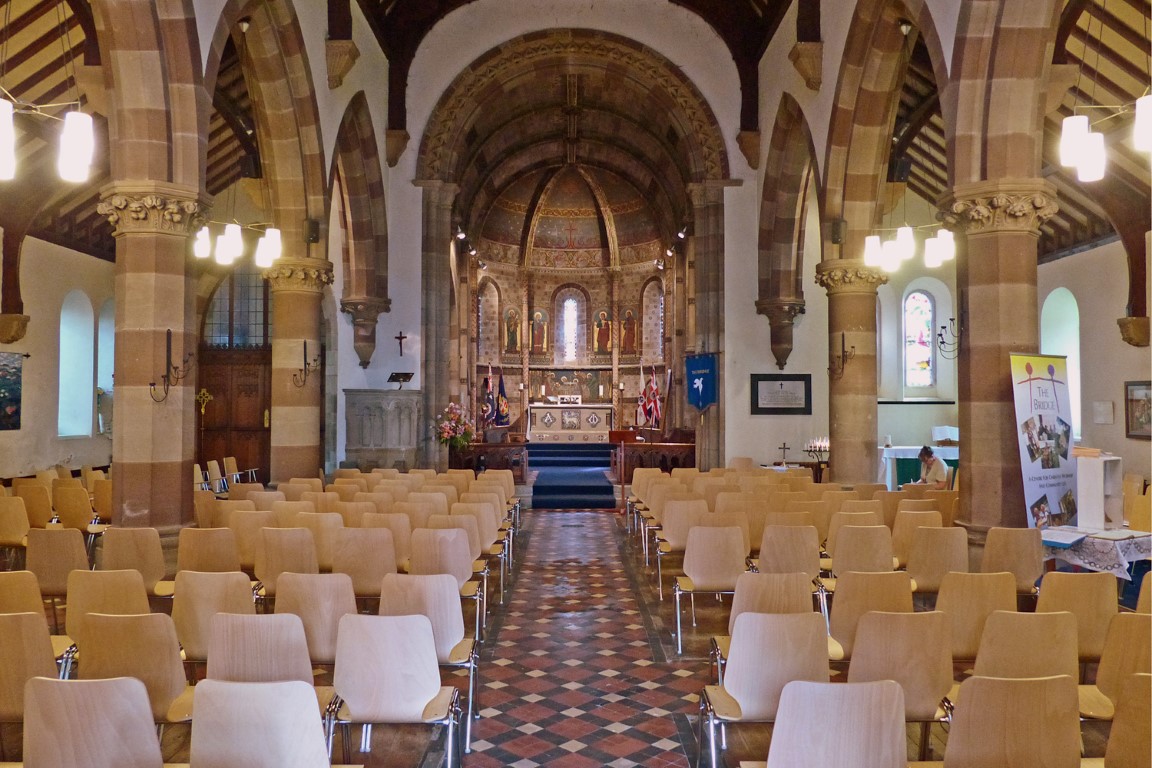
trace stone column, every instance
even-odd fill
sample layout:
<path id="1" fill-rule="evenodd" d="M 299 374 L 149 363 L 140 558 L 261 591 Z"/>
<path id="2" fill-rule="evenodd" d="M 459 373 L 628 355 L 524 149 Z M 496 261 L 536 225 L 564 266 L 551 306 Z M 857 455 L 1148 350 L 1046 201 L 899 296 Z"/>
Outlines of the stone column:
<path id="1" fill-rule="evenodd" d="M 829 396 L 830 470 L 835 481 L 862 482 L 874 480 L 878 473 L 876 321 L 877 287 L 888 281 L 879 269 L 866 267 L 861 260 L 831 259 L 817 264 L 816 283 L 827 290 L 829 302 Z M 848 351 L 842 359 L 841 348 Z"/>
<path id="2" fill-rule="evenodd" d="M 422 294 L 421 342 L 423 359 L 422 383 L 424 423 L 421 428 L 417 461 L 421 466 L 435 468 L 442 471 L 447 468 L 447 449 L 437 442 L 433 420 L 448 404 L 451 391 L 451 358 L 450 345 L 452 274 L 451 268 L 452 208 L 458 189 L 457 185 L 440 181 L 417 181 L 416 185 L 423 189 L 421 286 Z"/>
<path id="3" fill-rule="evenodd" d="M 176 526 L 192 518 L 191 473 L 196 441 L 194 403 L 196 376 L 176 379 L 168 365 L 167 333 L 171 331 L 171 364 L 183 368 L 188 355 L 195 350 L 196 334 L 193 330 L 193 293 L 185 270 L 191 233 L 201 224 L 201 203 L 197 189 L 159 182 L 126 180 L 105 188 L 96 210 L 112 224 L 116 241 L 115 296 L 115 362 L 116 428 L 113 433 L 112 473 L 114 525 Z M 162 377 L 170 376 L 166 394 Z"/>
<path id="4" fill-rule="evenodd" d="M 601 380 L 601 384 L 605 386 L 610 400 L 613 405 L 613 429 L 621 429 L 623 423 L 620 417 L 619 400 L 619 394 L 617 383 L 620 379 L 620 347 L 622 340 L 621 327 L 622 313 L 620 300 L 622 272 L 619 265 L 609 266 L 609 290 L 611 357 L 611 374 L 609 383 Z"/>
<path id="5" fill-rule="evenodd" d="M 694 208 L 692 250 L 695 272 L 695 307 L 696 329 L 694 347 L 696 353 L 718 353 L 718 392 L 725 392 L 723 343 L 724 333 L 723 273 L 724 255 L 724 182 L 707 182 L 689 185 L 688 190 Z M 724 397 L 716 406 L 708 409 L 696 423 L 697 463 L 701 470 L 724 466 Z M 667 361 L 680 388 L 674 394 L 678 401 L 683 401 L 683 360 L 679 358 Z"/>
<path id="6" fill-rule="evenodd" d="M 958 365 L 961 501 L 958 519 L 975 532 L 977 541 L 990 526 L 1025 526 L 1026 514 L 1020 467 L 1009 353 L 1034 353 L 1038 351 L 1037 250 L 1040 225 L 1058 211 L 1053 184 L 1041 179 L 1025 178 L 957 185 L 943 202 L 941 217 L 949 227 L 967 236 L 957 238 L 957 283 L 960 294 L 958 317 L 963 330 Z"/>
<path id="7" fill-rule="evenodd" d="M 331 264 L 324 260 L 284 256 L 263 274 L 269 282 L 272 299 L 271 443 L 270 474 L 272 482 L 286 481 L 292 477 L 315 477 L 323 465 L 320 427 L 322 416 L 320 359 L 322 350 L 320 336 L 320 306 L 323 288 L 332 282 Z"/>

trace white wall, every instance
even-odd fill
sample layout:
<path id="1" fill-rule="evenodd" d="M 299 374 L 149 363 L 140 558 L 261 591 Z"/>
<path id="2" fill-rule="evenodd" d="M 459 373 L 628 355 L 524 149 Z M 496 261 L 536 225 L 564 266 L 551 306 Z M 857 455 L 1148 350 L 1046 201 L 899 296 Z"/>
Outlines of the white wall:
<path id="1" fill-rule="evenodd" d="M 23 361 L 21 430 L 0 432 L 0 477 L 24 476 L 61 463 L 77 468 L 83 465 L 105 465 L 111 461 L 111 435 L 96 435 L 94 394 L 96 385 L 92 365 L 88 366 L 93 394 L 93 437 L 58 437 L 58 418 L 60 311 L 65 296 L 74 288 L 83 291 L 91 301 L 94 316 L 98 318 L 101 307 L 114 295 L 114 264 L 27 237 L 22 252 L 22 290 L 25 314 L 31 318 L 25 338 L 0 350 L 5 352 L 28 353 L 32 356 Z M 94 349 L 98 332 L 95 323 L 92 331 Z"/>
<path id="2" fill-rule="evenodd" d="M 1040 266 L 1038 278 L 1038 311 L 1050 292 L 1058 287 L 1065 287 L 1073 293 L 1079 306 L 1082 377 L 1081 403 L 1083 418 L 1082 444 L 1103 449 L 1121 457 L 1125 472 L 1136 472 L 1148 478 L 1152 475 L 1152 442 L 1125 438 L 1124 419 L 1124 381 L 1152 379 L 1152 354 L 1149 347 L 1137 348 L 1122 342 L 1116 320 L 1125 315 L 1128 288 L 1126 256 L 1121 242 L 1114 242 Z M 1112 402 L 1114 414 L 1113 424 L 1093 424 L 1093 402 Z"/>

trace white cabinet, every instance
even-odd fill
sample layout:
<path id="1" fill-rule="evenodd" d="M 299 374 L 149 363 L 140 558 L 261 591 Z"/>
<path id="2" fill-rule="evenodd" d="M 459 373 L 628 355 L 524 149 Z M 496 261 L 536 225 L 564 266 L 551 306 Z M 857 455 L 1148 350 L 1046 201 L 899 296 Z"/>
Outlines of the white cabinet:
<path id="1" fill-rule="evenodd" d="M 1122 467 L 1122 459 L 1116 456 L 1095 457 L 1080 457 L 1076 459 L 1077 499 L 1077 526 L 1085 528 L 1123 528 Z"/>

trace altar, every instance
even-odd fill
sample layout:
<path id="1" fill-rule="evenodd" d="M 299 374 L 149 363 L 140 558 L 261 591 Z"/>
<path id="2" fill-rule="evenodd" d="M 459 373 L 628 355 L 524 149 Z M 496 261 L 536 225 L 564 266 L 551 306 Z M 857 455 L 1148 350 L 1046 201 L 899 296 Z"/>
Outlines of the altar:
<path id="1" fill-rule="evenodd" d="M 547 443 L 609 443 L 609 431 L 613 428 L 613 407 L 610 403 L 594 404 L 565 404 L 541 402 L 529 404 L 527 437 L 530 442 Z"/>

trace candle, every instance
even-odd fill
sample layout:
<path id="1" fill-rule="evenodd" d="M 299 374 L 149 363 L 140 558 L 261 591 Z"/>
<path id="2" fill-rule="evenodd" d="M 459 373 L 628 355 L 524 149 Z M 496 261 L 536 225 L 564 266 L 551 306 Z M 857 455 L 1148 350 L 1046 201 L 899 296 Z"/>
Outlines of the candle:
<path id="1" fill-rule="evenodd" d="M 303 340 L 303 355 L 304 369 L 306 370 L 308 366 L 307 341 L 308 340 Z"/>
<path id="2" fill-rule="evenodd" d="M 172 366 L 172 333 L 171 329 L 168 329 L 166 335 L 166 366 L 164 374 L 166 376 L 168 375 Z"/>
<path id="3" fill-rule="evenodd" d="M 604 387 L 602 384 L 598 386 L 598 393 L 601 398 L 604 396 Z"/>
<path id="4" fill-rule="evenodd" d="M 546 395 L 546 385 L 542 384 L 540 390 L 541 397 L 547 396 Z"/>

